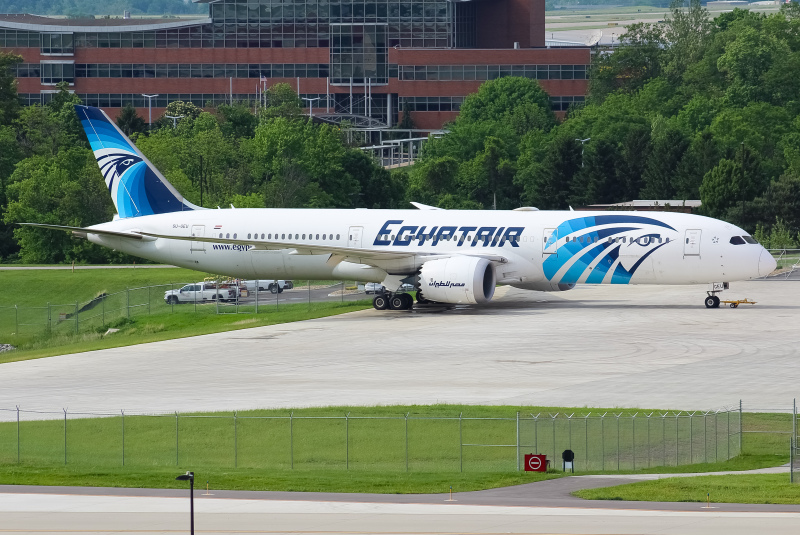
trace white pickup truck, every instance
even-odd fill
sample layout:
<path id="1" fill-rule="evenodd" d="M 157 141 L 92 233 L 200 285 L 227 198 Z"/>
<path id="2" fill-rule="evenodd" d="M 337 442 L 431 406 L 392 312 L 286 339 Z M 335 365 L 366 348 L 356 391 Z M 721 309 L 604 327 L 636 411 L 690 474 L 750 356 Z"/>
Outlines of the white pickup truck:
<path id="1" fill-rule="evenodd" d="M 190 303 L 196 302 L 229 301 L 235 300 L 240 293 L 239 289 L 236 285 L 220 284 L 213 282 L 197 282 L 199 283 L 189 284 L 179 289 L 166 291 L 164 297 L 167 304 Z"/>
<path id="2" fill-rule="evenodd" d="M 242 281 L 247 290 L 252 292 L 256 291 L 256 282 L 258 287 L 257 291 L 264 291 L 269 290 L 272 294 L 281 293 L 285 290 L 292 289 L 294 283 L 290 280 L 280 280 L 261 279 L 257 280 L 250 280 Z"/>

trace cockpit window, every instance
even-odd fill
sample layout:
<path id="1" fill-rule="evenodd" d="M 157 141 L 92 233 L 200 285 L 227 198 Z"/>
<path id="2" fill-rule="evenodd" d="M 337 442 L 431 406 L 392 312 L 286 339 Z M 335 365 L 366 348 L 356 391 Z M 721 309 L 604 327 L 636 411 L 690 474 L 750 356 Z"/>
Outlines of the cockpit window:
<path id="1" fill-rule="evenodd" d="M 733 236 L 730 240 L 730 244 L 737 245 L 741 245 L 745 244 L 745 240 L 742 237 L 738 236 Z"/>
<path id="2" fill-rule="evenodd" d="M 742 239 L 749 244 L 758 244 L 757 240 L 756 240 L 750 236 L 742 236 Z"/>

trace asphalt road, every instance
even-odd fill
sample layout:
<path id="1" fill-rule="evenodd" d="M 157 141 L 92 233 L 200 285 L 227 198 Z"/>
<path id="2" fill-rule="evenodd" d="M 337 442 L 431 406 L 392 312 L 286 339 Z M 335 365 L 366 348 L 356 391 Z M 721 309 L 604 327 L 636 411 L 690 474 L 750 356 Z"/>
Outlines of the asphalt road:
<path id="1" fill-rule="evenodd" d="M 568 494 L 578 489 L 605 486 L 632 481 L 630 477 L 583 476 L 566 478 L 478 492 L 426 495 L 384 495 L 225 491 L 197 489 L 195 493 L 195 520 L 197 533 L 224 533 L 396 535 L 401 534 L 505 533 L 572 534 L 749 535 L 756 532 L 793 535 L 800 518 L 800 506 L 789 506 L 689 503 L 611 502 L 583 501 Z M 0 486 L 0 533 L 145 533 L 167 534 L 185 532 L 188 521 L 187 491 L 180 490 Z"/>

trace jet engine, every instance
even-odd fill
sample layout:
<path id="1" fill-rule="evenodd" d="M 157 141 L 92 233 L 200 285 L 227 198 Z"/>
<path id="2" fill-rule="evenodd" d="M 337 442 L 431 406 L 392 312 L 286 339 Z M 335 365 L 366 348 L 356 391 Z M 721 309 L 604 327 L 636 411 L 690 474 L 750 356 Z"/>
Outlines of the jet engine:
<path id="1" fill-rule="evenodd" d="M 466 256 L 453 257 L 425 262 L 421 268 L 419 278 L 419 289 L 426 300 L 444 303 L 459 304 L 482 304 L 487 303 L 492 299 L 496 284 L 496 277 L 494 268 L 491 262 L 485 258 Z"/>

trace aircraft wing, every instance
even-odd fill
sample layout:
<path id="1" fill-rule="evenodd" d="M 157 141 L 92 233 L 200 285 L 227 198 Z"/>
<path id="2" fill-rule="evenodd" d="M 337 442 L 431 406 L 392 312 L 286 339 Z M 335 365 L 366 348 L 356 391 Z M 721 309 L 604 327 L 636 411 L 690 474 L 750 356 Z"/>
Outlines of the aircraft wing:
<path id="1" fill-rule="evenodd" d="M 65 231 L 74 233 L 81 237 L 85 238 L 87 234 L 105 235 L 109 236 L 120 237 L 138 240 L 143 240 L 144 236 L 140 233 L 128 232 L 122 232 L 80 227 L 31 223 L 20 223 L 20 225 L 41 228 Z"/>
<path id="2" fill-rule="evenodd" d="M 179 236 L 139 231 L 143 236 L 184 241 L 200 241 L 212 243 L 242 245 L 264 250 L 276 250 L 293 249 L 290 254 L 307 255 L 331 255 L 329 262 L 337 263 L 346 259 L 354 262 L 375 265 L 380 265 L 388 261 L 401 261 L 411 259 L 415 257 L 428 257 L 445 258 L 451 256 L 478 256 L 497 263 L 504 263 L 508 261 L 505 257 L 494 254 L 488 254 L 475 250 L 466 249 L 462 252 L 452 253 L 436 253 L 410 248 L 406 250 L 380 250 L 337 246 L 325 244 L 310 244 L 269 240 L 259 240 L 237 239 L 205 237 Z"/>

